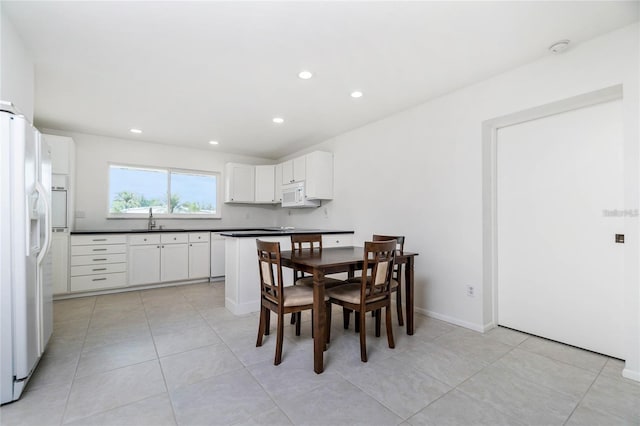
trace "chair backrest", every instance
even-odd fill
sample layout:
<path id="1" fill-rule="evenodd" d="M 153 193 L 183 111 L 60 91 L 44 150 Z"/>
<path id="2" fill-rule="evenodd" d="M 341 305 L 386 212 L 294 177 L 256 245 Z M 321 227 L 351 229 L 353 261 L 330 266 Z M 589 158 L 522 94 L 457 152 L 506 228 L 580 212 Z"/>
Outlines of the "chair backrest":
<path id="1" fill-rule="evenodd" d="M 375 234 L 371 237 L 373 241 L 383 241 L 394 240 L 394 238 L 397 242 L 397 246 L 396 249 L 398 254 L 402 255 L 403 254 L 405 238 L 404 236 L 395 236 L 381 235 Z"/>
<path id="2" fill-rule="evenodd" d="M 317 249 L 322 250 L 322 234 L 291 234 L 291 249 L 292 251 L 305 249 L 306 248 L 313 250 Z"/>
<path id="3" fill-rule="evenodd" d="M 397 242 L 396 240 L 385 240 L 383 241 L 375 241 L 365 242 L 363 272 L 361 283 L 361 304 L 363 304 L 390 297 L 391 285 Z"/>
<path id="4" fill-rule="evenodd" d="M 258 262 L 260 277 L 261 293 L 263 297 L 275 303 L 282 304 L 283 300 L 283 296 L 282 292 L 283 284 L 282 270 L 280 252 L 280 246 L 279 242 L 268 242 L 257 239 L 256 242 L 257 246 Z"/>
<path id="5" fill-rule="evenodd" d="M 303 249 L 318 250 L 322 250 L 322 234 L 291 234 L 291 251 L 302 251 Z M 304 272 L 293 269 L 293 276 L 294 282 L 301 278 L 305 276 Z"/>

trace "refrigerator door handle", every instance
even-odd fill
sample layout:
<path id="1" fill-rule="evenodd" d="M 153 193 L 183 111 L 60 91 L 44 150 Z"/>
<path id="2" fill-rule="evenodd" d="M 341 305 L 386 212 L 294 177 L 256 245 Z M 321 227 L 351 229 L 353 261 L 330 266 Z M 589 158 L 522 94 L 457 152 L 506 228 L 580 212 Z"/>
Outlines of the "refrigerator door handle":
<path id="1" fill-rule="evenodd" d="M 44 201 L 45 209 L 45 225 L 46 229 L 45 236 L 45 240 L 37 257 L 37 263 L 41 264 L 44 259 L 50 248 L 52 238 L 51 235 L 52 233 L 50 220 L 51 216 L 51 206 L 49 200 L 48 200 L 46 191 L 40 182 L 36 182 L 36 189 L 40 196 L 39 198 Z"/>

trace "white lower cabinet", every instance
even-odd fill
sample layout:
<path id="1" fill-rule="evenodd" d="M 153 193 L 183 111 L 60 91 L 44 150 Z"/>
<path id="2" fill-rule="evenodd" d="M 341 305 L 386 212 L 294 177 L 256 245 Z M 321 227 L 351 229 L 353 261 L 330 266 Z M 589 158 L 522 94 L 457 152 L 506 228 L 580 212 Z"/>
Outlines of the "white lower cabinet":
<path id="1" fill-rule="evenodd" d="M 336 247 L 345 247 L 353 245 L 353 234 L 323 234 L 322 238 L 323 242 L 323 247 L 327 248 Z"/>
<path id="2" fill-rule="evenodd" d="M 145 284 L 156 283 L 160 281 L 160 263 L 161 259 L 160 254 L 161 249 L 160 244 L 160 235 L 129 235 L 129 250 L 128 254 L 129 268 L 129 285 L 141 285 Z"/>
<path id="3" fill-rule="evenodd" d="M 205 232 L 201 233 L 189 233 L 189 260 L 188 273 L 189 279 L 208 278 L 210 274 L 210 232 Z"/>
<path id="4" fill-rule="evenodd" d="M 71 237 L 70 292 L 80 292 L 123 287 L 127 285 L 127 267 L 126 256 L 127 248 L 125 235 L 117 234 L 103 235 L 94 234 L 90 235 L 75 235 Z"/>
<path id="5" fill-rule="evenodd" d="M 185 280 L 189 278 L 189 247 L 187 243 L 174 243 L 172 244 L 164 244 L 161 246 L 160 267 L 160 282 L 172 281 Z"/>
<path id="6" fill-rule="evenodd" d="M 53 233 L 51 246 L 52 260 L 53 293 L 54 295 L 65 294 L 69 292 L 69 237 L 68 233 Z"/>

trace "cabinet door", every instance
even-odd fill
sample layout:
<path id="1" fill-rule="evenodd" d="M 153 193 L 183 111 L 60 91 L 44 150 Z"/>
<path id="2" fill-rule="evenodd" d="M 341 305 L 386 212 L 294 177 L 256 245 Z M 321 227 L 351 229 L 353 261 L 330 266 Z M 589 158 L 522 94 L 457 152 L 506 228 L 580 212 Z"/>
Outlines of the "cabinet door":
<path id="1" fill-rule="evenodd" d="M 175 281 L 188 279 L 189 275 L 189 244 L 165 244 L 161 246 L 161 272 L 160 281 Z"/>
<path id="2" fill-rule="evenodd" d="M 293 178 L 294 182 L 304 181 L 306 178 L 306 158 L 307 157 L 304 156 L 293 159 Z"/>
<path id="3" fill-rule="evenodd" d="M 69 292 L 68 278 L 69 274 L 69 236 L 66 234 L 57 234 L 53 233 L 51 248 L 52 258 L 53 292 L 53 294 L 65 294 Z"/>
<path id="4" fill-rule="evenodd" d="M 315 151 L 306 155 L 306 194 L 309 199 L 323 199 L 327 200 L 333 198 L 333 154 L 328 152 Z"/>
<path id="5" fill-rule="evenodd" d="M 210 273 L 210 247 L 208 242 L 204 242 L 200 243 L 189 243 L 189 279 L 204 278 L 208 278 Z"/>
<path id="6" fill-rule="evenodd" d="M 53 135 L 43 135 L 45 141 L 50 145 L 51 151 L 51 159 L 52 173 L 58 174 L 69 175 L 71 169 L 70 165 L 71 161 L 71 152 L 73 148 L 73 140 L 68 137 Z"/>
<path id="7" fill-rule="evenodd" d="M 225 275 L 225 239 L 217 234 L 212 233 L 211 238 L 211 268 L 210 277 L 220 277 Z"/>
<path id="8" fill-rule="evenodd" d="M 281 183 L 284 185 L 288 184 L 293 182 L 294 177 L 293 172 L 293 160 L 288 160 L 281 164 L 282 171 L 281 176 Z"/>
<path id="9" fill-rule="evenodd" d="M 226 188 L 225 201 L 229 202 L 250 203 L 255 201 L 255 166 L 242 164 L 228 163 L 225 168 L 226 176 Z"/>
<path id="10" fill-rule="evenodd" d="M 275 197 L 276 203 L 281 203 L 282 201 L 282 172 L 283 174 L 282 164 L 279 164 L 275 166 L 275 186 L 274 190 L 275 192 Z"/>
<path id="11" fill-rule="evenodd" d="M 255 203 L 275 203 L 275 166 L 271 165 L 261 165 L 259 166 L 255 166 Z"/>
<path id="12" fill-rule="evenodd" d="M 129 262 L 128 266 L 129 276 L 129 285 L 138 285 L 152 283 L 156 283 L 160 281 L 160 245 L 152 244 L 154 245 L 133 245 L 129 246 Z"/>

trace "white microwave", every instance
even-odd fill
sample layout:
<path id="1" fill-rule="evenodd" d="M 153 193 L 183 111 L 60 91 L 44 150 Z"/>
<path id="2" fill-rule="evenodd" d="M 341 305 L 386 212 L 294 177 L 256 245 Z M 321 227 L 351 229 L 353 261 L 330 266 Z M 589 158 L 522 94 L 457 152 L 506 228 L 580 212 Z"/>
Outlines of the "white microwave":
<path id="1" fill-rule="evenodd" d="M 282 208 L 293 208 L 316 207 L 320 207 L 320 200 L 309 200 L 306 195 L 304 181 L 296 182 L 297 183 L 287 184 L 282 186 Z"/>

